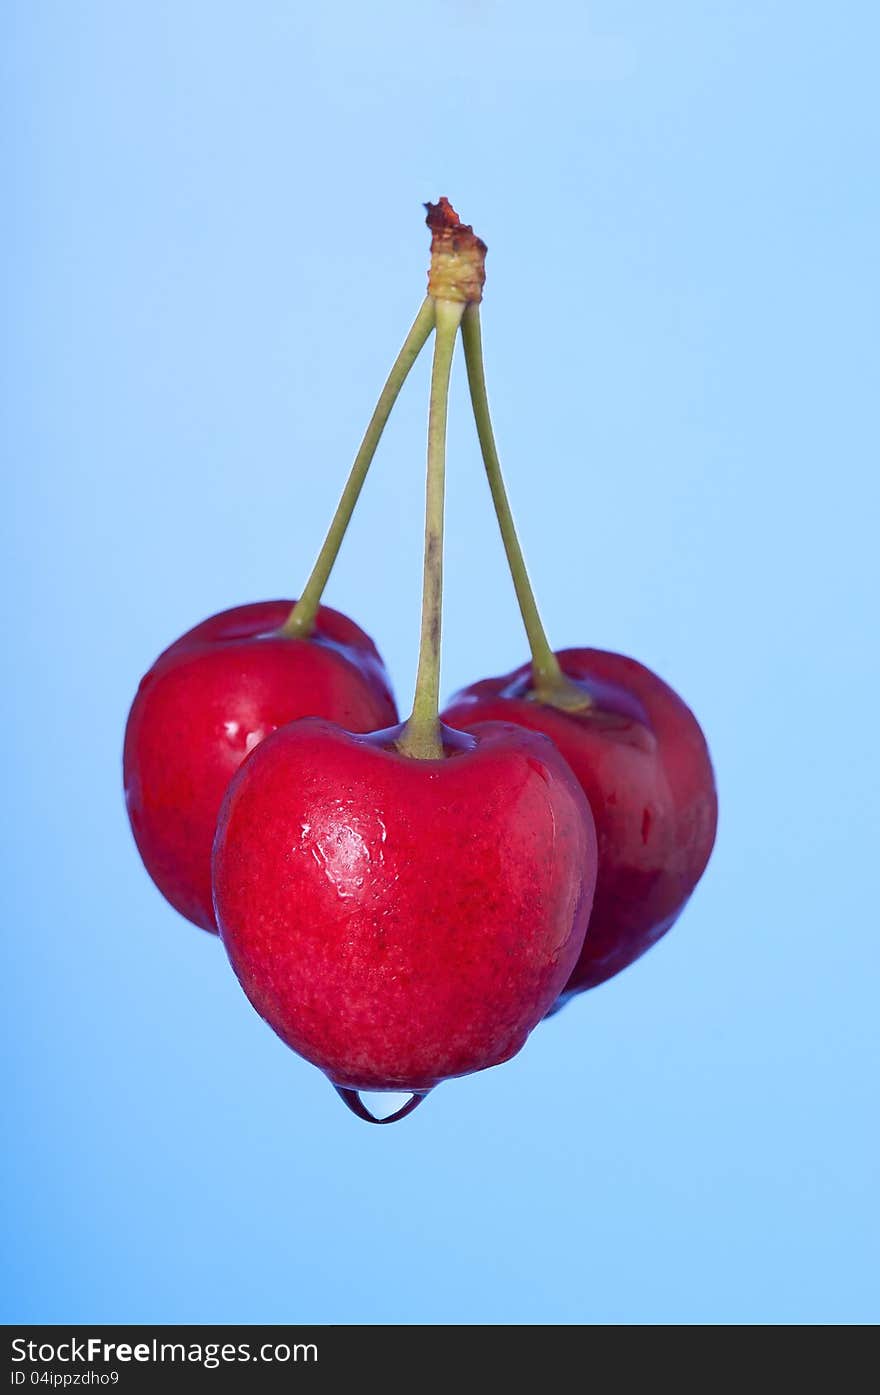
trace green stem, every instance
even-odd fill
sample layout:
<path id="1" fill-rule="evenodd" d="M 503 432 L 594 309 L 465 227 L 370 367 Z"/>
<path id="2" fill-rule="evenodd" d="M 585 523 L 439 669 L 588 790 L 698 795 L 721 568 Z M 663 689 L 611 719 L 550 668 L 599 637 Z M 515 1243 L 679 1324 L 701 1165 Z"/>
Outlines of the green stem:
<path id="1" fill-rule="evenodd" d="M 420 309 L 387 379 L 360 446 L 325 540 L 304 589 L 281 629 L 281 633 L 288 637 L 307 638 L 312 632 L 322 596 L 358 499 L 369 468 L 391 411 L 409 372 L 434 327 L 435 319 L 435 301 L 428 295 Z"/>
<path id="2" fill-rule="evenodd" d="M 471 399 L 484 465 L 517 599 L 532 657 L 533 693 L 537 699 L 570 710 L 576 710 L 589 705 L 589 698 L 565 675 L 551 646 L 542 623 L 517 534 L 502 473 L 491 420 L 484 372 L 479 304 L 472 303 L 467 306 L 462 321 L 461 330 Z"/>
<path id="3" fill-rule="evenodd" d="M 415 759 L 440 759 L 443 755 L 439 714 L 446 436 L 449 382 L 456 338 L 464 308 L 464 303 L 438 299 L 436 303 L 436 333 L 431 381 L 427 461 L 426 511 L 422 613 L 419 656 L 413 708 L 397 746 L 401 753 Z"/>

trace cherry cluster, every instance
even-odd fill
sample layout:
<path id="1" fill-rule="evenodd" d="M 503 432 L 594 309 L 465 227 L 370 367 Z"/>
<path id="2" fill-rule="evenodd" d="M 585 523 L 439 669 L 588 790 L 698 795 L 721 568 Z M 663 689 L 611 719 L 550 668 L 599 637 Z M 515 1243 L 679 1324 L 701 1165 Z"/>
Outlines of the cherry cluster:
<path id="1" fill-rule="evenodd" d="M 164 897 L 194 924 L 218 932 L 250 1002 L 288 1045 L 324 1071 L 353 1112 L 374 1123 L 400 1119 L 442 1081 L 501 1063 L 520 1050 L 533 1028 L 568 999 L 622 971 L 659 939 L 677 919 L 706 866 L 715 836 L 717 805 L 709 750 L 692 712 L 666 683 L 634 659 L 586 647 L 553 651 L 542 625 L 514 527 L 489 416 L 479 327 L 486 247 L 443 198 L 427 208 L 432 247 L 428 292 L 377 404 L 322 549 L 300 599 L 259 602 L 224 611 L 191 629 L 162 653 L 142 680 L 129 716 L 124 749 L 125 792 L 132 829 L 145 866 Z M 351 620 L 320 601 L 382 431 L 409 370 L 432 333 L 435 337 L 430 394 L 422 626 L 413 713 L 401 724 L 384 664 L 372 640 Z M 444 487 L 448 385 L 459 334 L 486 472 L 531 653 L 530 661 L 507 675 L 475 682 L 439 711 Z M 374 1116 L 361 1098 L 364 1091 L 406 1092 L 409 1102 L 385 1119 Z"/>

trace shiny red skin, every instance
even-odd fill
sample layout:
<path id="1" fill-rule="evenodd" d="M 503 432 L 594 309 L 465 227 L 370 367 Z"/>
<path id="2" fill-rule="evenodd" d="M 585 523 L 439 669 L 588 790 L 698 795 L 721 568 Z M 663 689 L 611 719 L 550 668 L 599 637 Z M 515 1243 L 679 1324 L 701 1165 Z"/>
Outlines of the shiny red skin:
<path id="1" fill-rule="evenodd" d="M 528 664 L 506 676 L 480 681 L 456 695 L 443 713 L 443 720 L 467 731 L 486 720 L 507 720 L 549 735 L 580 781 L 594 813 L 599 845 L 599 873 L 592 916 L 584 947 L 562 997 L 594 987 L 621 971 L 647 951 L 675 922 L 707 865 L 716 834 L 717 804 L 714 777 L 706 742 L 695 717 L 674 691 L 655 674 L 631 658 L 600 650 L 583 648 L 560 651 L 557 656 L 565 673 L 582 685 L 594 704 L 582 713 L 568 713 L 529 698 L 531 670 Z"/>
<path id="2" fill-rule="evenodd" d="M 215 932 L 210 873 L 211 850 L 220 806 L 231 778 L 249 751 L 273 730 L 301 716 L 326 716 L 360 732 L 395 723 L 397 710 L 382 661 L 371 639 L 345 615 L 321 606 L 312 636 L 308 640 L 283 638 L 278 632 L 294 602 L 281 600 L 245 605 L 219 613 L 191 629 L 161 654 L 141 682 L 128 718 L 124 750 L 124 783 L 130 822 L 143 862 L 159 890 L 180 913 L 199 926 Z"/>
<path id="3" fill-rule="evenodd" d="M 499 1064 L 515 1054 L 557 997 L 579 956 L 597 875 L 593 818 L 580 787 L 549 741 L 515 726 L 491 724 L 472 737 L 446 731 L 446 759 L 415 761 L 394 748 L 402 728 L 356 737 L 323 720 L 306 720 L 280 729 L 253 752 L 231 784 L 221 814 L 213 855 L 215 901 L 222 938 L 237 976 L 254 1007 L 285 1042 L 345 1089 L 427 1091 L 440 1081 Z"/>

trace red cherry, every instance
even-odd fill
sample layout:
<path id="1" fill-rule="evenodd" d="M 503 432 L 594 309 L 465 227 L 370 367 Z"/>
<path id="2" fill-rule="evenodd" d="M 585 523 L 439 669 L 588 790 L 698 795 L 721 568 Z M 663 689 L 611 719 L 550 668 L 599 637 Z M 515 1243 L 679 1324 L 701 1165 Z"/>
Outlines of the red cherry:
<path id="1" fill-rule="evenodd" d="M 593 911 L 583 950 L 566 987 L 565 996 L 590 988 L 618 973 L 648 950 L 673 925 L 706 867 L 713 845 L 718 814 L 714 778 L 706 742 L 693 714 L 671 688 L 643 665 L 617 654 L 586 648 L 560 651 L 557 656 L 563 670 L 592 701 L 583 711 L 564 711 L 530 697 L 531 668 L 528 664 L 508 675 L 475 683 L 454 697 L 443 714 L 443 720 L 467 731 L 485 720 L 508 720 L 551 737 L 582 785 L 594 814 L 598 839 L 599 869 Z"/>
<path id="2" fill-rule="evenodd" d="M 294 603 L 283 600 L 240 606 L 211 617 L 186 633 L 162 653 L 142 680 L 128 718 L 124 751 L 124 780 L 129 816 L 137 845 L 148 872 L 167 900 L 188 919 L 207 930 L 215 930 L 210 874 L 210 856 L 220 806 L 231 777 L 249 751 L 275 728 L 304 715 L 324 715 L 362 732 L 396 722 L 397 712 L 382 660 L 369 637 L 347 617 L 327 607 L 320 607 L 310 639 L 287 638 L 278 633 Z"/>
<path id="3" fill-rule="evenodd" d="M 222 939 L 244 990 L 255 1008 L 290 1047 L 323 1070 L 361 1117 L 352 1090 L 397 1090 L 422 1094 L 442 1080 L 499 1064 L 516 1053 L 561 991 L 580 953 L 595 885 L 596 847 L 592 816 L 579 785 L 549 740 L 518 727 L 492 723 L 468 736 L 442 728 L 444 759 L 412 759 L 395 749 L 403 727 L 358 737 L 322 720 L 304 720 L 286 726 L 261 743 L 232 781 L 220 816 L 213 858 L 215 901 Z"/>

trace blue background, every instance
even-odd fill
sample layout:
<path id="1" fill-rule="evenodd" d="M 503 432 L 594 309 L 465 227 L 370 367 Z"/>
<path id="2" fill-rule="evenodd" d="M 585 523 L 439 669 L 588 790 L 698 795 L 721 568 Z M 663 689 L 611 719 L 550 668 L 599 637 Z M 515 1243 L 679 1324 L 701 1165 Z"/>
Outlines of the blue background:
<path id="1" fill-rule="evenodd" d="M 43 1321 L 836 1322 L 878 1318 L 868 1258 L 875 1251 L 877 739 L 876 558 L 876 6 L 856 3 L 392 3 L 335 5 L 22 1 L 5 6 L 3 54 L 4 540 L 6 796 L 2 808 L 7 930 L 3 979 L 10 1143 L 4 1162 L 9 1252 L 3 1316 Z M 303 583 L 384 375 L 423 293 L 428 248 L 421 201 L 446 193 L 490 244 L 484 334 L 496 427 L 527 554 L 554 642 L 620 648 L 658 669 L 693 705 L 710 739 L 722 798 L 719 843 L 708 873 L 678 927 L 649 957 L 542 1028 L 512 1064 L 444 1087 L 404 1125 L 370 1130 L 347 1114 L 319 1073 L 283 1048 L 245 1002 L 217 942 L 173 914 L 143 874 L 124 818 L 119 767 L 123 723 L 139 677 L 161 647 L 204 615 L 239 602 L 293 592 Z M 416 669 L 427 360 L 420 362 L 394 415 L 327 595 L 380 641 L 405 710 Z M 444 691 L 520 663 L 526 653 L 482 474 L 459 360 L 451 407 Z"/>

